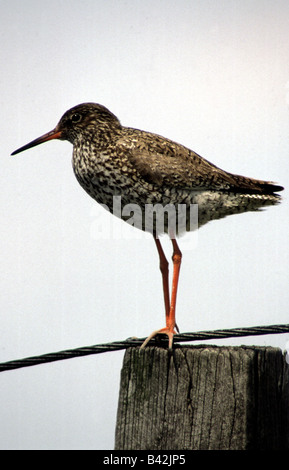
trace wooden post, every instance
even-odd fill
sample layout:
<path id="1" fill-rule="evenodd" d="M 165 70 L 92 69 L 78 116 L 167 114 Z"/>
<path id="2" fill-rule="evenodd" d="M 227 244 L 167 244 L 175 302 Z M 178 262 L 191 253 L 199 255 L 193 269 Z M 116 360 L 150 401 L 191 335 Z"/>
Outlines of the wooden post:
<path id="1" fill-rule="evenodd" d="M 123 364 L 117 417 L 115 450 L 202 450 L 213 449 L 234 450 L 289 449 L 289 367 L 280 349 L 271 347 L 222 347 L 223 346 L 176 346 L 172 354 L 160 347 L 131 348 L 126 351 Z"/>

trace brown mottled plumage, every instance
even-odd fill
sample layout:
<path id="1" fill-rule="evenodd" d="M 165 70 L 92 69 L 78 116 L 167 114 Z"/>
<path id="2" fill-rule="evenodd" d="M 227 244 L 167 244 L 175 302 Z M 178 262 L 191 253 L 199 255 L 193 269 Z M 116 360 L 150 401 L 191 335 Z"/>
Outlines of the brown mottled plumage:
<path id="1" fill-rule="evenodd" d="M 189 149 L 168 139 L 152 133 L 122 126 L 118 118 L 102 105 L 91 103 L 84 103 L 69 110 L 64 114 L 54 130 L 15 151 L 12 155 L 52 139 L 69 140 L 73 145 L 73 168 L 77 179 L 81 186 L 98 202 L 105 205 L 112 213 L 114 196 L 121 196 L 121 205 L 136 204 L 142 212 L 138 227 L 152 232 L 160 257 L 160 267 L 162 272 L 166 315 L 166 327 L 153 333 L 149 339 L 157 333 L 166 333 L 169 337 L 169 346 L 171 347 L 176 325 L 175 320 L 175 304 L 181 256 L 175 237 L 181 230 L 178 223 L 174 230 L 170 230 L 169 215 L 165 220 L 165 226 L 160 230 L 154 224 L 146 227 L 143 214 L 148 204 L 165 206 L 169 204 L 174 206 L 178 215 L 179 205 L 185 205 L 187 221 L 191 204 L 198 204 L 198 225 L 233 214 L 257 210 L 263 206 L 277 204 L 281 197 L 275 193 L 284 189 L 274 183 L 241 176 L 224 171 Z M 171 300 L 169 300 L 168 275 L 168 264 L 161 247 L 158 235 L 160 231 L 169 233 L 173 244 L 174 273 Z M 129 218 L 120 214 L 124 220 Z"/>

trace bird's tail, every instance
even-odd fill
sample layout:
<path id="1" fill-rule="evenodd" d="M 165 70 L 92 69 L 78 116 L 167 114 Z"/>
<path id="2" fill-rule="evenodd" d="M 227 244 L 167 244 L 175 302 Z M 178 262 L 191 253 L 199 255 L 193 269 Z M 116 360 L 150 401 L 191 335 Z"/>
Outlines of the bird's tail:
<path id="1" fill-rule="evenodd" d="M 231 184 L 231 190 L 239 192 L 252 193 L 257 193 L 267 195 L 274 194 L 279 192 L 283 190 L 284 188 L 276 183 L 268 181 L 258 180 L 259 179 L 250 178 L 239 175 L 229 175 L 232 177 Z"/>

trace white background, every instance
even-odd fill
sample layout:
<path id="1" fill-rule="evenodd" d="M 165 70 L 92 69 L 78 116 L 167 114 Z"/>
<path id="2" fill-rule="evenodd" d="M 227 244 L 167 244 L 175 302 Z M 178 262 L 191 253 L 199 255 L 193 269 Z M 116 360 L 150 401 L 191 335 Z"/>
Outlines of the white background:
<path id="1" fill-rule="evenodd" d="M 82 102 L 93 101 L 107 106 L 125 125 L 158 133 L 186 145 L 225 170 L 257 178 L 273 180 L 289 188 L 289 60 L 289 5 L 287 0 L 154 1 L 2 0 L 0 4 L 1 66 L 1 233 L 0 362 L 72 348 L 120 340 L 133 336 L 146 337 L 152 330 L 164 326 L 164 309 L 157 253 L 152 238 L 140 239 L 136 230 L 130 228 L 113 237 L 114 224 L 122 224 L 97 206 L 76 182 L 71 166 L 72 145 L 68 142 L 52 141 L 11 158 L 12 151 L 53 128 L 67 109 Z M 177 304 L 177 322 L 182 332 L 235 327 L 288 323 L 288 198 L 285 190 L 282 204 L 262 212 L 237 215 L 208 224 L 199 231 L 196 247 L 190 250 L 183 239 L 183 260 Z M 0 373 L 0 448 L 5 449 L 113 449 L 122 352 L 115 352 Z M 263 344 L 277 346 L 284 350 L 288 346 L 289 334 L 213 342 L 217 344 Z M 99 238 L 105 226 L 110 234 L 106 239 Z M 171 256 L 171 244 L 165 240 L 166 255 Z"/>

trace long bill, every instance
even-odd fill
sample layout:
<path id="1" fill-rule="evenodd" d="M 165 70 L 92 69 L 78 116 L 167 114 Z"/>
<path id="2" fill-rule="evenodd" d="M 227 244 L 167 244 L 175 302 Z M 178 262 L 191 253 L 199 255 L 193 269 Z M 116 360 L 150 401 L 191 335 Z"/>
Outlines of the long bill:
<path id="1" fill-rule="evenodd" d="M 60 139 L 62 133 L 56 128 L 51 131 L 43 135 L 27 144 L 16 150 L 11 154 L 12 156 L 28 149 L 53 139 Z"/>

